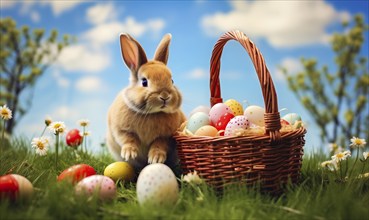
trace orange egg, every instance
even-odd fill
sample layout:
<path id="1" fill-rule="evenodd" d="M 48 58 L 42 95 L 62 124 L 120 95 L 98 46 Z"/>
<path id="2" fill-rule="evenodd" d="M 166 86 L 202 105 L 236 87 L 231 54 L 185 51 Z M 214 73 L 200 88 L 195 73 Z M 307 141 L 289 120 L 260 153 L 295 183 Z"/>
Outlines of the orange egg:
<path id="1" fill-rule="evenodd" d="M 214 137 L 218 135 L 218 131 L 215 127 L 208 125 L 207 125 L 200 127 L 195 133 L 196 136 L 207 136 Z"/>

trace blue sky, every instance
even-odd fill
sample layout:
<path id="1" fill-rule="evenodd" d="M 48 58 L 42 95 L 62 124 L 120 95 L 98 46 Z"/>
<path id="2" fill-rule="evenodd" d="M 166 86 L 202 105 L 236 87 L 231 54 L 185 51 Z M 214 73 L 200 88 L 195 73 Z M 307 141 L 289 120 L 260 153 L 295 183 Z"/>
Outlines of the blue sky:
<path id="1" fill-rule="evenodd" d="M 71 1 L 17 1 L 1 0 L 1 18 L 11 16 L 16 21 L 18 26 L 28 25 L 33 28 L 57 29 L 60 34 L 70 34 L 77 37 L 78 41 L 63 51 L 59 59 L 36 84 L 32 107 L 16 129 L 16 135 L 24 135 L 31 138 L 40 135 L 43 129 L 45 116 L 50 116 L 53 120 L 64 121 L 69 129 L 78 128 L 77 121 L 83 118 L 90 119 L 90 148 L 97 152 L 100 148 L 99 143 L 104 140 L 106 129 L 106 114 L 109 106 L 119 91 L 128 84 L 129 71 L 120 57 L 119 34 L 125 32 L 135 37 L 145 49 L 147 56 L 151 58 L 162 36 L 166 33 L 172 34 L 168 66 L 172 70 L 174 81 L 183 94 L 183 111 L 188 115 L 191 110 L 200 105 L 209 105 L 209 63 L 213 46 L 221 34 L 229 30 L 238 29 L 244 32 L 255 43 L 262 53 L 273 78 L 278 96 L 279 108 L 289 109 L 281 113 L 295 112 L 301 115 L 308 128 L 305 147 L 307 152 L 317 149 L 321 146 L 317 129 L 310 117 L 289 89 L 285 80 L 278 69 L 279 65 L 287 67 L 292 73 L 301 70 L 299 59 L 303 57 L 316 57 L 320 65 L 325 64 L 334 72 L 334 56 L 329 45 L 329 37 L 335 32 L 344 32 L 339 23 L 357 13 L 363 13 L 368 24 L 369 1 L 208 1 L 204 0 L 192 1 Z M 221 74 L 222 96 L 224 100 L 232 98 L 241 102 L 245 100 L 250 104 L 264 106 L 260 87 L 253 67 L 247 54 L 237 42 L 229 42 L 223 50 Z M 368 34 L 367 33 L 364 48 L 368 48 Z M 364 50 L 362 54 L 368 57 L 368 50 Z"/>

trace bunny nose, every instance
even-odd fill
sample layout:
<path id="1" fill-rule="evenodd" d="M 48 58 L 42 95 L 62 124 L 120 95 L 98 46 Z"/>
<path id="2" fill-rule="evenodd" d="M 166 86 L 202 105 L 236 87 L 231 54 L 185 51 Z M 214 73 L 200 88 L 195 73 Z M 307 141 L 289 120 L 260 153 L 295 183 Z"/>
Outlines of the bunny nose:
<path id="1" fill-rule="evenodd" d="M 160 97 L 161 100 L 165 103 L 167 103 L 165 102 L 171 98 L 168 96 L 166 97 Z"/>

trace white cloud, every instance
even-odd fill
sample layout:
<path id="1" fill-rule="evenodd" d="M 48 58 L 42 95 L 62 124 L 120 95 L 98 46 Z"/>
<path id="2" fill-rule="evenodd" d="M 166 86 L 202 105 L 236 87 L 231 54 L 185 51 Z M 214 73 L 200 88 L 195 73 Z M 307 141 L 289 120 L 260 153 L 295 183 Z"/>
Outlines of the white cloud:
<path id="1" fill-rule="evenodd" d="M 34 11 L 33 10 L 30 14 L 31 20 L 36 23 L 38 23 L 40 20 L 40 14 L 38 12 Z"/>
<path id="2" fill-rule="evenodd" d="M 289 74 L 295 74 L 303 70 L 303 67 L 299 59 L 288 57 L 286 58 L 284 58 L 281 62 L 280 67 L 285 68 L 286 68 Z M 276 77 L 276 80 L 285 80 L 285 77 L 283 73 L 280 69 L 278 66 L 274 72 L 274 76 Z"/>
<path id="3" fill-rule="evenodd" d="M 187 77 L 185 78 L 194 79 L 204 79 L 208 77 L 208 72 L 201 68 L 196 68 L 192 70 L 185 74 L 182 74 Z"/>
<path id="4" fill-rule="evenodd" d="M 57 65 L 67 71 L 73 71 L 90 72 L 88 73 L 101 71 L 104 69 L 110 64 L 110 59 L 109 54 L 101 50 L 96 50 L 84 44 L 75 44 L 77 45 L 72 45 L 65 48 L 61 53 L 57 61 Z"/>
<path id="5" fill-rule="evenodd" d="M 101 92 L 102 89 L 104 89 L 101 79 L 95 76 L 86 76 L 88 77 L 84 77 L 78 80 L 75 85 L 76 89 L 83 92 Z"/>
<path id="6" fill-rule="evenodd" d="M 1 1 L 0 5 L 1 3 L 1 6 L 2 9 L 10 8 L 14 7 L 17 2 L 13 1 Z"/>
<path id="7" fill-rule="evenodd" d="M 81 112 L 77 109 L 74 109 L 68 106 L 60 106 L 58 107 L 52 111 L 51 118 L 56 121 L 65 121 L 69 119 L 74 119 L 76 120 L 81 117 L 80 116 L 79 112 Z"/>
<path id="8" fill-rule="evenodd" d="M 202 25 L 208 34 L 218 36 L 222 33 L 234 29 L 238 29 L 242 31 L 250 37 L 255 38 L 264 38 L 272 45 L 276 47 L 291 47 L 311 44 L 316 43 L 326 43 L 329 34 L 326 32 L 326 28 L 333 23 L 341 20 L 346 19 L 350 16 L 348 12 L 344 11 L 337 11 L 329 4 L 323 1 L 231 1 L 232 10 L 226 13 L 220 12 L 210 15 L 204 16 L 202 20 Z"/>
<path id="9" fill-rule="evenodd" d="M 32 21 L 37 22 L 39 21 L 40 16 L 35 14 L 35 13 L 39 14 L 35 11 L 35 6 L 39 5 L 44 6 L 50 6 L 55 16 L 58 16 L 67 11 L 72 9 L 81 3 L 82 3 L 82 0 L 64 1 L 38 1 L 34 0 L 20 1 L 16 1 L 4 0 L 6 1 L 1 1 L 1 8 L 5 9 L 8 8 L 14 8 L 16 4 L 20 4 L 20 9 L 19 11 L 21 15 L 29 15 Z"/>
<path id="10" fill-rule="evenodd" d="M 57 85 L 63 88 L 68 88 L 70 86 L 70 82 L 67 78 L 63 77 L 59 71 L 57 70 L 55 70 L 52 74 L 52 75 L 56 81 Z"/>
<path id="11" fill-rule="evenodd" d="M 92 43 L 92 45 L 96 45 L 100 46 L 104 44 L 110 43 L 116 40 L 117 42 L 119 39 L 119 33 L 124 29 L 124 25 L 122 23 L 116 22 L 110 22 L 112 23 L 108 23 L 100 24 L 96 26 L 82 34 L 82 40 L 80 41 L 85 42 Z"/>
<path id="12" fill-rule="evenodd" d="M 165 25 L 164 21 L 161 19 L 152 19 L 142 23 L 138 22 L 132 17 L 127 17 L 125 21 L 123 22 L 114 21 L 106 23 L 102 23 L 95 26 L 89 30 L 82 34 L 82 41 L 86 41 L 96 46 L 101 46 L 101 44 L 107 44 L 119 40 L 119 34 L 125 32 L 130 34 L 135 37 L 139 37 L 146 33 L 154 33 L 161 32 Z"/>
<path id="13" fill-rule="evenodd" d="M 89 22 L 92 24 L 99 24 L 111 21 L 116 19 L 117 15 L 117 14 L 113 5 L 114 4 L 109 3 L 107 4 L 98 4 L 88 9 L 86 15 L 88 23 Z"/>
<path id="14" fill-rule="evenodd" d="M 80 35 L 81 43 L 67 47 L 63 50 L 58 60 L 59 66 L 66 70 L 71 71 L 94 72 L 98 72 L 104 70 L 110 63 L 110 54 L 107 48 L 110 44 L 116 41 L 119 42 L 119 34 L 124 32 L 129 33 L 136 38 L 141 36 L 144 34 L 156 34 L 162 31 L 165 25 L 164 21 L 161 19 L 150 19 L 145 22 L 138 22 L 132 17 L 127 17 L 124 22 L 114 21 L 99 23 L 90 29 L 84 32 Z M 88 8 L 87 13 L 88 15 L 89 10 Z"/>
<path id="15" fill-rule="evenodd" d="M 78 0 L 74 0 L 72 1 L 45 1 L 40 2 L 40 4 L 49 5 L 51 8 L 53 12 L 53 14 L 57 16 L 65 12 L 66 11 L 70 10 L 77 6 L 79 4 L 83 2 L 84 1 Z"/>

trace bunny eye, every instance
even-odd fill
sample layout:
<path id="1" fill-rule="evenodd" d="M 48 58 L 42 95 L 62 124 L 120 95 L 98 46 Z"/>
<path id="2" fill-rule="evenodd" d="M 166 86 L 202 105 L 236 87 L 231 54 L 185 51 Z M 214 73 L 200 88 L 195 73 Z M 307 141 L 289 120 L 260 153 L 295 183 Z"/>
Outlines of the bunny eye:
<path id="1" fill-rule="evenodd" d="M 174 84 L 173 78 L 172 80 L 172 84 Z"/>
<path id="2" fill-rule="evenodd" d="M 147 87 L 148 86 L 148 82 L 146 78 L 142 78 L 141 80 L 142 84 L 143 87 Z"/>

